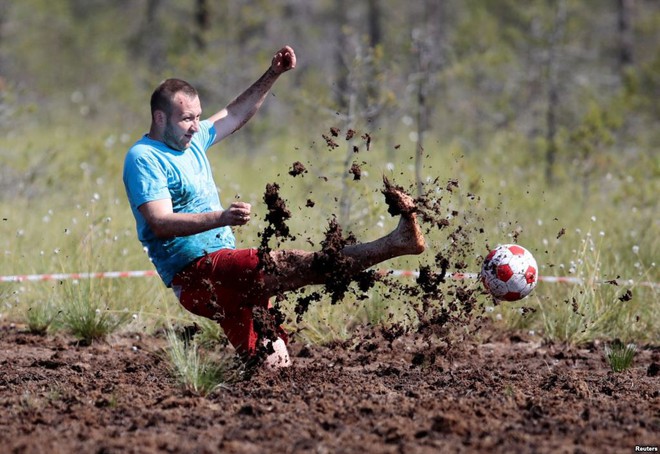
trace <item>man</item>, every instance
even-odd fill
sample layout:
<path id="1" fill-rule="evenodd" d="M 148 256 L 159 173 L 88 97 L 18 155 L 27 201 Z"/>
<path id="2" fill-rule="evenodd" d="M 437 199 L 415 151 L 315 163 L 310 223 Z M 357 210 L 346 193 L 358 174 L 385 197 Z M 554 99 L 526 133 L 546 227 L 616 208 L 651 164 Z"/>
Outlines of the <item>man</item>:
<path id="1" fill-rule="evenodd" d="M 183 306 L 192 313 L 218 321 L 238 353 L 249 358 L 254 357 L 264 345 L 268 353 L 264 363 L 272 367 L 289 366 L 290 360 L 286 346 L 286 333 L 277 325 L 275 335 L 266 336 L 255 329 L 255 314 L 269 314 L 256 309 L 268 309 L 270 296 L 312 284 L 322 284 L 325 278 L 313 265 L 315 253 L 297 250 L 270 251 L 267 267 L 261 266 L 256 249 L 235 249 L 235 240 L 231 227 L 244 225 L 250 221 L 251 205 L 243 202 L 234 202 L 226 209 L 222 208 L 206 155 L 207 149 L 242 127 L 257 112 L 279 75 L 296 67 L 296 57 L 292 48 L 286 46 L 275 54 L 267 71 L 253 84 L 226 107 L 203 121 L 201 104 L 196 90 L 187 82 L 170 78 L 158 85 L 151 98 L 151 126 L 149 132 L 130 148 L 125 159 L 123 179 L 140 238 L 165 285 L 172 288 Z M 388 235 L 373 242 L 346 246 L 341 252 L 351 271 L 356 273 L 388 259 L 406 254 L 420 254 L 424 249 L 424 241 L 416 219 L 413 199 L 396 190 L 394 196 L 402 214 L 398 227 Z"/>

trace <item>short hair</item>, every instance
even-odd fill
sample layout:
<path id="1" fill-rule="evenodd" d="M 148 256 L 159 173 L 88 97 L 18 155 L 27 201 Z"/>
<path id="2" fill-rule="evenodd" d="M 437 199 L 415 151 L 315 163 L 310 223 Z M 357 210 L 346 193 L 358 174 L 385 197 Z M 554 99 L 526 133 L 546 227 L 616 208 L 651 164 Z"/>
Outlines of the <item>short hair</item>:
<path id="1" fill-rule="evenodd" d="M 172 112 L 172 102 L 176 94 L 180 92 L 192 98 L 197 97 L 198 93 L 196 89 L 186 81 L 179 79 L 172 78 L 162 81 L 152 94 L 150 102 L 152 119 L 156 110 L 160 110 L 164 112 L 169 116 Z"/>

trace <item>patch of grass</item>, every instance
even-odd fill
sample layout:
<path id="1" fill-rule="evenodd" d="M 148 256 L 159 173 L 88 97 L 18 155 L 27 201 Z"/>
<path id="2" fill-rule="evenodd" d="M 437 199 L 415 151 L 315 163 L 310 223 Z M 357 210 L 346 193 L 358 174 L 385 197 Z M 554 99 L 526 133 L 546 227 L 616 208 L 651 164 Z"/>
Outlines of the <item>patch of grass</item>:
<path id="1" fill-rule="evenodd" d="M 358 324 L 354 315 L 345 311 L 344 307 L 332 306 L 328 305 L 321 305 L 317 308 L 308 311 L 299 327 L 300 330 L 298 335 L 304 342 L 319 345 L 326 345 L 337 341 L 341 342 L 347 340 L 351 337 L 354 328 Z"/>
<path id="2" fill-rule="evenodd" d="M 600 338 L 619 338 L 626 339 L 643 338 L 657 331 L 653 316 L 646 317 L 648 311 L 658 303 L 641 297 L 635 301 L 630 287 L 625 286 L 626 282 L 620 287 L 616 280 L 603 281 L 603 276 L 609 274 L 607 270 L 603 269 L 602 256 L 606 249 L 605 244 L 596 241 L 588 232 L 575 259 L 569 262 L 569 271 L 571 276 L 580 279 L 579 283 L 570 285 L 563 301 L 556 300 L 539 304 L 544 333 L 546 339 L 574 344 L 580 344 Z"/>
<path id="3" fill-rule="evenodd" d="M 37 301 L 28 308 L 25 315 L 25 319 L 29 332 L 33 334 L 45 335 L 54 324 L 61 313 L 59 306 L 59 302 L 50 298 L 45 302 Z"/>
<path id="4" fill-rule="evenodd" d="M 95 341 L 103 339 L 110 334 L 116 331 L 132 319 L 132 314 L 125 310 L 113 310 L 104 302 L 110 300 L 111 288 L 105 288 L 92 280 L 65 282 L 62 285 L 63 294 L 60 305 L 61 314 L 57 321 L 59 326 L 79 339 L 83 345 L 90 345 Z"/>
<path id="5" fill-rule="evenodd" d="M 540 177 L 541 163 L 526 138 L 511 131 L 501 131 L 476 150 L 467 139 L 446 144 L 428 139 L 422 178 L 434 186 L 438 201 L 451 225 L 441 229 L 425 224 L 428 252 L 419 257 L 392 260 L 381 266 L 390 269 L 418 269 L 421 263 L 430 265 L 438 252 L 455 262 L 465 262 L 465 271 L 478 272 L 479 257 L 493 244 L 516 241 L 533 251 L 544 275 L 582 277 L 582 285 L 540 283 L 531 297 L 518 304 L 497 306 L 491 315 L 503 318 L 494 325 L 506 330 L 534 330 L 547 339 L 579 344 L 597 338 L 656 342 L 660 328 L 658 289 L 631 284 L 626 280 L 659 282 L 656 261 L 659 242 L 656 201 L 659 186 L 657 159 L 642 146 L 639 153 L 613 155 L 610 166 L 590 175 L 590 191 L 569 172 L 572 166 L 562 165 L 555 184 L 550 186 Z M 136 238 L 135 225 L 124 195 L 120 175 L 123 152 L 139 133 L 120 139 L 89 127 L 67 143 L 65 152 L 49 143 L 17 141 L 6 148 L 12 150 L 8 168 L 25 190 L 0 196 L 0 211 L 4 212 L 0 227 L 0 275 L 14 274 L 154 269 Z M 328 218 L 348 206 L 341 225 L 362 243 L 383 235 L 396 226 L 397 219 L 389 216 L 380 191 L 383 173 L 391 175 L 397 184 L 410 188 L 414 180 L 411 160 L 416 146 L 392 131 L 392 143 L 402 144 L 393 151 L 381 140 L 365 156 L 360 181 L 346 180 L 345 149 L 332 152 L 319 141 L 300 146 L 320 131 L 314 127 L 295 137 L 290 133 L 260 143 L 259 150 L 227 160 L 215 153 L 211 158 L 224 204 L 234 195 L 252 204 L 257 215 L 263 208 L 263 192 L 266 182 L 282 182 L 282 194 L 294 215 L 289 224 L 297 239 L 272 246 L 318 250 Z M 194 317 L 180 308 L 172 293 L 156 278 L 118 279 L 106 287 L 70 287 L 68 293 L 59 288 L 76 285 L 32 282 L 0 284 L 1 314 L 4 320 L 30 317 L 36 331 L 60 328 L 66 311 L 70 325 L 87 325 L 83 337 L 92 339 L 121 326 L 111 327 L 123 310 L 138 315 L 130 329 L 158 329 L 175 319 L 190 324 Z M 291 321 L 291 327 L 305 342 L 322 343 L 346 340 L 360 324 L 414 323 L 409 301 L 393 292 L 380 294 L 376 286 L 367 300 L 345 301 L 334 306 L 326 299 L 312 305 L 300 324 Z M 261 214 L 237 232 L 237 247 L 254 247 L 266 224 Z M 199 347 L 221 340 L 218 327 L 212 322 L 197 335 Z M 286 177 L 286 170 L 299 159 L 310 172 L 294 179 Z M 63 312 L 54 319 L 39 306 L 51 293 L 54 310 Z M 288 321 L 297 319 L 292 303 L 282 308 Z M 592 215 L 602 221 L 606 236 L 599 241 L 598 223 L 591 220 Z M 519 314 L 520 306 L 538 308 L 536 313 Z M 593 238 L 575 238 L 591 228 L 596 232 Z M 464 248 L 465 256 L 456 261 L 455 252 Z M 448 179 L 456 180 L 458 185 L 446 190 Z M 619 286 L 598 282 L 617 278 Z M 46 129 L 43 136 L 51 138 L 53 131 Z M 461 235 L 452 234 L 460 225 Z M 247 140 L 244 135 L 231 140 Z"/>
<path id="6" fill-rule="evenodd" d="M 167 334 L 168 345 L 167 352 L 172 372 L 181 385 L 187 390 L 195 394 L 205 396 L 239 379 L 241 375 L 241 369 L 237 365 L 232 356 L 222 355 L 218 358 L 214 359 L 205 354 L 195 338 L 191 340 L 182 339 L 173 329 L 168 329 Z"/>
<path id="7" fill-rule="evenodd" d="M 198 327 L 198 331 L 194 337 L 195 341 L 202 347 L 207 348 L 211 348 L 215 346 L 227 346 L 229 342 L 220 325 L 216 322 L 207 318 L 201 317 L 197 317 L 194 324 Z"/>
<path id="8" fill-rule="evenodd" d="M 610 367 L 613 372 L 622 372 L 628 369 L 632 366 L 635 354 L 637 349 L 635 344 L 628 344 L 624 345 L 621 341 L 616 341 L 609 345 L 605 345 L 605 356 Z"/>
<path id="9" fill-rule="evenodd" d="M 506 331 L 534 331 L 534 328 L 538 321 L 539 317 L 539 306 L 538 297 L 531 295 L 526 298 L 517 302 L 499 302 L 495 307 L 491 304 L 486 305 L 484 309 L 485 314 L 490 317 L 495 321 L 495 325 Z"/>

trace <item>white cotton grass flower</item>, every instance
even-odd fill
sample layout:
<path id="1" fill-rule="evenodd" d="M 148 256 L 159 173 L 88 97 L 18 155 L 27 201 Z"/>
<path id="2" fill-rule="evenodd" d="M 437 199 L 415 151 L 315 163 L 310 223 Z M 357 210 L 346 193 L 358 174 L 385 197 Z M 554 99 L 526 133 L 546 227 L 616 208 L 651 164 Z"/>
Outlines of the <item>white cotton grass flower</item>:
<path id="1" fill-rule="evenodd" d="M 640 249 L 638 245 L 634 245 L 633 244 L 632 249 L 633 254 L 638 255 L 639 253 L 639 249 Z"/>
<path id="2" fill-rule="evenodd" d="M 77 104 L 81 103 L 84 99 L 84 95 L 81 91 L 77 90 L 76 90 L 71 93 L 70 98 L 71 102 Z"/>

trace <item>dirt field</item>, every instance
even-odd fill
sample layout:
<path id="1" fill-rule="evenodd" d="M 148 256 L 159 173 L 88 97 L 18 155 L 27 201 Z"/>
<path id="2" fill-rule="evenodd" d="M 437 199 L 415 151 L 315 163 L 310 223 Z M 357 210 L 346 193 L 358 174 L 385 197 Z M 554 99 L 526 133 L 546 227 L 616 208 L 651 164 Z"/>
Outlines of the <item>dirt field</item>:
<path id="1" fill-rule="evenodd" d="M 294 367 L 274 373 L 262 372 L 207 397 L 192 396 L 175 383 L 163 358 L 164 338 L 125 335 L 86 347 L 78 346 L 70 337 L 30 335 L 19 328 L 6 326 L 0 328 L 0 451 L 16 453 L 152 453 L 159 452 L 234 453 L 295 452 L 331 453 L 534 452 L 635 452 L 635 445 L 660 445 L 659 349 L 645 348 L 638 353 L 632 370 L 617 374 L 610 372 L 603 358 L 602 346 L 578 350 L 545 345 L 516 336 L 498 339 L 482 333 L 480 343 L 463 342 L 448 349 L 446 344 L 405 335 L 390 343 L 379 331 L 365 331 L 348 344 L 329 347 L 309 347 L 293 342 Z"/>

